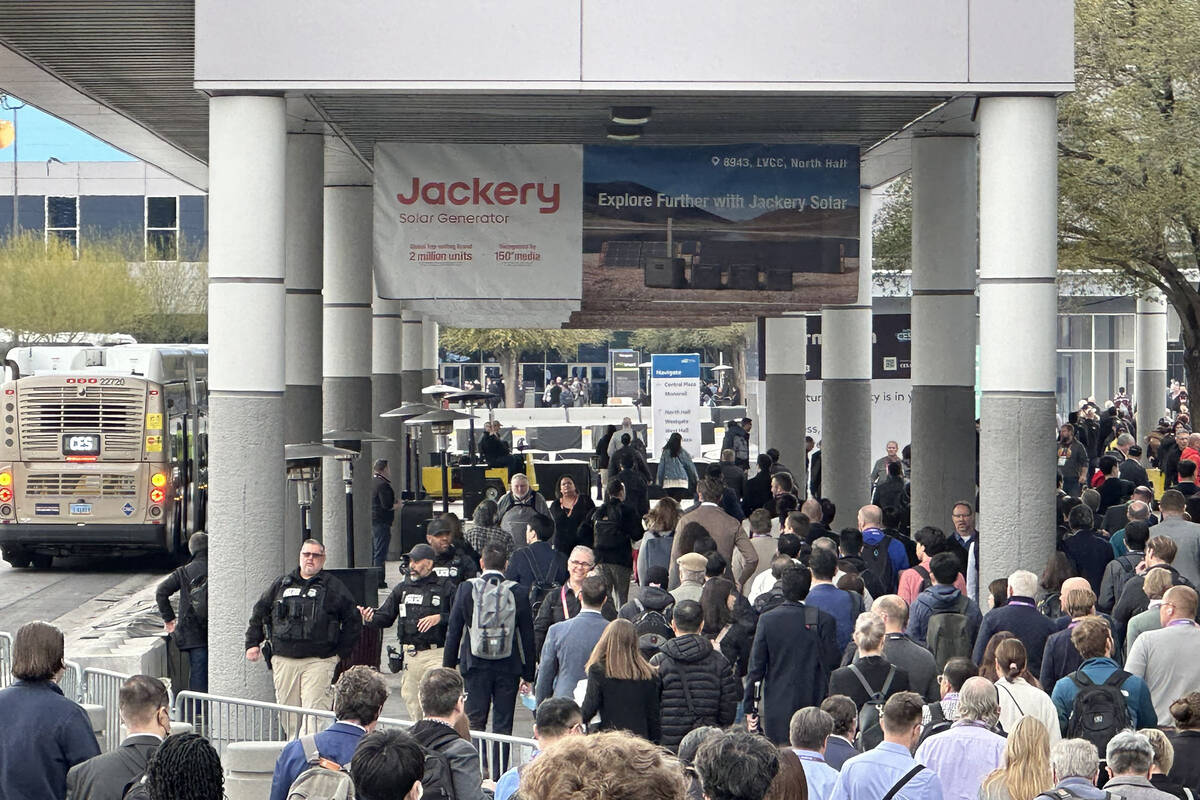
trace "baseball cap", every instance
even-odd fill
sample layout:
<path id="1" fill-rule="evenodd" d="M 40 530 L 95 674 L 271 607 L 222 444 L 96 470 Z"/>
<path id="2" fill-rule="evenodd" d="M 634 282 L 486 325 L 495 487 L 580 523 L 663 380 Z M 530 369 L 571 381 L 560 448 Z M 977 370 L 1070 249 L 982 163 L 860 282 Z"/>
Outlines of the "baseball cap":
<path id="1" fill-rule="evenodd" d="M 411 561 L 432 560 L 436 559 L 436 553 L 430 545 L 422 543 L 414 546 L 410 551 L 408 555 Z"/>
<path id="2" fill-rule="evenodd" d="M 439 518 L 430 522 L 426 529 L 427 535 L 434 536 L 448 535 L 452 533 L 452 528 L 449 521 Z"/>

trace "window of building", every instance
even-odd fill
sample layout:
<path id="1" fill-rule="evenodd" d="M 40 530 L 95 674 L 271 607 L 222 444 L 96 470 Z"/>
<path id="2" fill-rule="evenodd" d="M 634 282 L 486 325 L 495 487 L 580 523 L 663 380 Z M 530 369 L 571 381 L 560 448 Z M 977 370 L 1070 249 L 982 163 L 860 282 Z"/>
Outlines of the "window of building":
<path id="1" fill-rule="evenodd" d="M 1118 387 L 1124 386 L 1128 391 L 1133 392 L 1134 360 L 1134 314 L 1067 314 L 1058 315 L 1057 398 L 1058 409 L 1064 414 L 1077 410 L 1081 400 L 1092 396 L 1102 409 L 1105 401 L 1111 399 Z"/>
<path id="2" fill-rule="evenodd" d="M 146 258 L 150 260 L 173 261 L 178 260 L 179 229 L 178 197 L 145 197 L 145 238 Z"/>
<path id="3" fill-rule="evenodd" d="M 45 201 L 45 239 L 47 243 L 54 237 L 70 244 L 78 257 L 79 235 L 78 197 L 70 196 L 46 196 Z"/>

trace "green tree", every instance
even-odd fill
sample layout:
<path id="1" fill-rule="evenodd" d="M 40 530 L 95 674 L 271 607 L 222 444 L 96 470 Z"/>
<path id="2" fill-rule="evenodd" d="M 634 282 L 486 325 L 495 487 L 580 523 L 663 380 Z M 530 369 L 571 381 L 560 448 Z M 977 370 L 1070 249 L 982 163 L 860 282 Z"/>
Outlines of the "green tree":
<path id="1" fill-rule="evenodd" d="M 479 350 L 495 354 L 501 368 L 501 372 L 505 385 L 505 404 L 510 407 L 516 406 L 518 380 L 517 367 L 521 352 L 553 349 L 565 352 L 573 352 L 581 345 L 602 343 L 610 336 L 608 331 L 588 329 L 471 329 L 442 327 L 439 332 L 439 346 L 447 350 L 463 353 Z"/>
<path id="2" fill-rule="evenodd" d="M 77 254 L 73 245 L 54 236 L 45 242 L 40 234 L 26 233 L 0 244 L 0 326 L 10 331 L 13 341 L 34 342 L 54 337 L 64 340 L 83 339 L 87 334 L 125 332 L 133 327 L 146 306 L 146 291 L 134 275 L 126 253 L 121 247 L 106 242 L 82 243 Z"/>
<path id="3" fill-rule="evenodd" d="M 746 374 L 745 350 L 748 344 L 748 325 L 743 322 L 712 328 L 647 328 L 634 331 L 630 338 L 630 346 L 652 353 L 672 353 L 702 351 L 727 354 L 734 373 L 733 380 L 741 398 L 745 398 Z"/>
<path id="4" fill-rule="evenodd" d="M 1159 289 L 1180 319 L 1189 397 L 1200 396 L 1200 297 L 1193 274 L 1200 263 L 1200 90 L 1200 0 L 1077 0 L 1075 6 L 1076 92 L 1059 100 L 1059 267 L 1069 281 L 1079 274 L 1117 294 L 1141 295 Z M 874 268 L 891 274 L 911 268 L 911 190 L 897 181 L 877 219 L 874 240 Z"/>
<path id="5" fill-rule="evenodd" d="M 1076 0 L 1076 91 L 1059 102 L 1060 267 L 1087 270 L 1116 292 L 1135 294 L 1158 288 L 1180 318 L 1189 396 L 1200 396 L 1200 296 L 1193 276 L 1200 256 L 1200 97 L 1196 80 L 1200 73 L 1200 0 Z"/>

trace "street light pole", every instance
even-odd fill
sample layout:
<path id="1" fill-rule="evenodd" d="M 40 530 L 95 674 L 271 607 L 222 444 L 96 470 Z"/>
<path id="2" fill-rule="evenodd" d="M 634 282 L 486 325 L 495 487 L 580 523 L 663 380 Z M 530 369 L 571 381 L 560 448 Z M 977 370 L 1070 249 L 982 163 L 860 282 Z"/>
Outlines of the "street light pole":
<path id="1" fill-rule="evenodd" d="M 19 145 L 18 126 L 18 111 L 26 105 L 25 103 L 14 103 L 12 97 L 8 95 L 1 95 L 0 100 L 0 108 L 13 111 L 13 162 L 12 191 L 13 203 L 12 210 L 11 233 L 12 239 L 15 240 L 18 234 L 19 212 L 18 178 L 17 172 L 18 168 L 18 149 Z"/>

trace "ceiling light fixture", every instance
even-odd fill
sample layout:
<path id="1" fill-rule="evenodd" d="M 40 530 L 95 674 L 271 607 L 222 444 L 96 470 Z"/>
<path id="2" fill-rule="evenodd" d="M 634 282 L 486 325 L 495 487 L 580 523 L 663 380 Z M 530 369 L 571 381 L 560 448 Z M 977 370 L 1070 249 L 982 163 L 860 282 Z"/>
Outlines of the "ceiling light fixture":
<path id="1" fill-rule="evenodd" d="M 607 138 L 614 141 L 633 141 L 638 139 L 642 136 L 642 131 L 640 127 L 631 125 L 613 124 L 607 125 L 606 134 Z"/>
<path id="2" fill-rule="evenodd" d="M 614 123 L 625 125 L 643 125 L 649 122 L 651 117 L 651 107 L 645 106 L 620 106 L 616 107 L 612 107 L 610 120 Z"/>

